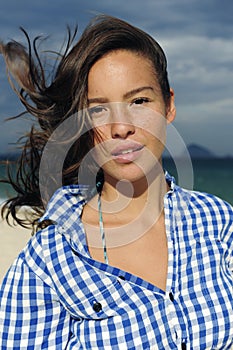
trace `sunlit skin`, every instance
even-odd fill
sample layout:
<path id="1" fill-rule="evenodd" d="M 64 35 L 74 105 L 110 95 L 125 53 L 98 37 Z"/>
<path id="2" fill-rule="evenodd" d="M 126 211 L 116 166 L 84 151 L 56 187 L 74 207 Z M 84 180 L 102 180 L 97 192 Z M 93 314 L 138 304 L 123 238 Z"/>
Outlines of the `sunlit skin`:
<path id="1" fill-rule="evenodd" d="M 104 225 L 106 234 L 112 229 L 118 235 L 125 235 L 129 232 L 140 231 L 141 235 L 136 239 L 114 246 L 109 237 L 110 247 L 108 251 L 110 264 L 135 274 L 147 280 L 165 290 L 166 285 L 167 267 L 168 254 L 163 211 L 163 197 L 167 190 L 160 162 L 164 148 L 166 124 L 172 122 L 175 117 L 174 93 L 171 89 L 170 104 L 166 107 L 151 62 L 140 55 L 122 49 L 108 54 L 95 63 L 89 72 L 88 83 L 88 97 L 90 112 L 96 131 L 95 142 L 97 159 L 101 164 L 105 177 L 105 181 L 102 193 L 102 202 Z M 90 253 L 95 260 L 103 261 L 103 253 L 99 239 L 99 220 L 95 196 L 89 204 L 84 207 L 82 218 L 85 226 Z M 104 158 L 101 154 L 101 141 L 109 153 L 106 157 L 107 161 L 103 164 Z M 110 205 L 118 206 L 119 210 L 109 211 Z M 98 244 L 93 243 L 93 237 L 97 237 Z M 125 202 L 125 198 L 129 199 L 126 206 L 121 204 Z M 150 111 L 145 115 L 144 110 Z M 142 110 L 143 116 L 139 115 Z M 131 151 L 135 146 L 135 151 Z M 153 270 L 157 266 L 156 272 Z"/>
<path id="2" fill-rule="evenodd" d="M 170 106 L 165 106 L 163 98 L 158 84 L 156 80 L 153 68 L 150 62 L 143 57 L 127 51 L 118 51 L 109 54 L 96 62 L 90 71 L 88 82 L 88 94 L 89 106 L 93 112 L 93 124 L 103 121 L 103 125 L 97 127 L 102 141 L 111 140 L 113 145 L 123 144 L 131 141 L 135 141 L 144 146 L 144 150 L 151 151 L 155 159 L 160 161 L 164 148 L 165 137 L 161 134 L 162 141 L 155 138 L 156 130 L 160 128 L 163 135 L 166 122 L 170 122 L 175 118 L 174 95 L 171 90 L 171 99 Z M 134 162 L 130 162 L 125 165 L 112 160 L 101 166 L 104 170 L 105 174 L 106 183 L 114 182 L 114 180 L 127 179 L 133 183 L 137 180 L 137 190 L 140 186 L 138 180 L 143 184 L 144 179 L 154 165 L 151 161 L 148 166 L 144 165 L 142 170 Z M 161 118 L 159 126 L 158 119 L 152 114 L 146 117 L 142 116 L 137 121 L 141 128 L 134 125 L 135 120 L 127 112 L 124 104 L 132 110 L 143 107 L 148 108 L 166 117 L 166 121 Z M 108 103 L 113 103 L 112 109 L 108 108 Z M 141 152 L 145 162 L 145 152 Z M 119 107 L 114 103 L 120 103 Z"/>

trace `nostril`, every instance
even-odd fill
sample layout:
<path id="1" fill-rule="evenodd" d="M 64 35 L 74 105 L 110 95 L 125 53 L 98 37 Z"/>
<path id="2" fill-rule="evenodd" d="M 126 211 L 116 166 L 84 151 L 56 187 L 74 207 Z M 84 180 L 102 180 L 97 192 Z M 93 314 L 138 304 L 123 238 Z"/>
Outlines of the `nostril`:
<path id="1" fill-rule="evenodd" d="M 112 124 L 112 137 L 115 138 L 127 138 L 129 136 L 134 134 L 135 133 L 135 129 L 134 125 L 130 124 L 114 123 L 116 124 Z"/>

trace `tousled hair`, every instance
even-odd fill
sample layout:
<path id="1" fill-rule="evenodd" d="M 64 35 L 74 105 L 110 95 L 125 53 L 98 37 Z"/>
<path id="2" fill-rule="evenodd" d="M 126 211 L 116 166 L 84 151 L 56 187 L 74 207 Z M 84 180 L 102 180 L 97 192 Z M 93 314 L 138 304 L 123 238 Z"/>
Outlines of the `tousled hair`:
<path id="1" fill-rule="evenodd" d="M 64 161 L 62 177 L 62 185 L 78 184 L 78 173 L 82 160 L 93 147 L 93 134 L 87 114 L 77 112 L 84 111 L 87 105 L 88 73 L 95 62 L 108 53 L 115 50 L 128 50 L 140 54 L 151 62 L 165 105 L 169 105 L 170 97 L 170 90 L 167 73 L 167 63 L 165 55 L 161 47 L 150 35 L 122 20 L 109 16 L 102 15 L 94 18 L 83 32 L 76 44 L 73 44 L 77 34 L 77 28 L 72 31 L 68 26 L 68 36 L 66 46 L 62 52 L 57 52 L 57 60 L 49 80 L 46 76 L 46 71 L 37 47 L 40 38 L 36 38 L 31 42 L 27 32 L 21 28 L 25 35 L 28 43 L 27 49 L 20 43 L 13 41 L 6 44 L 0 42 L 0 53 L 4 56 L 8 73 L 9 81 L 25 107 L 25 113 L 30 113 L 35 119 L 37 127 L 33 126 L 26 136 L 22 152 L 17 164 L 18 169 L 16 175 L 8 174 L 8 180 L 3 180 L 11 185 L 16 192 L 15 196 L 7 200 L 2 209 L 2 216 L 8 220 L 10 215 L 22 226 L 33 225 L 44 212 L 44 205 L 39 186 L 39 173 L 42 154 L 47 143 L 54 131 L 66 120 L 72 115 L 77 114 L 77 127 L 79 135 L 72 144 Z M 17 213 L 17 209 L 25 205 L 34 209 L 34 219 L 22 219 Z"/>

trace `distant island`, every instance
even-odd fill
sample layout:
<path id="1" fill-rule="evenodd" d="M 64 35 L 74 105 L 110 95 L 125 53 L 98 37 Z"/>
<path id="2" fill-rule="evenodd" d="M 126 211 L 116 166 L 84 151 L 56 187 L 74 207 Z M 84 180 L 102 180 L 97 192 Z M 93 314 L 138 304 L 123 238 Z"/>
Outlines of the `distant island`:
<path id="1" fill-rule="evenodd" d="M 204 159 L 216 158 L 216 155 L 208 149 L 202 146 L 200 146 L 196 144 L 190 144 L 187 148 L 191 158 L 196 158 L 201 159 L 206 158 Z"/>
<path id="2" fill-rule="evenodd" d="M 211 151 L 207 148 L 203 146 L 201 146 L 197 144 L 192 143 L 187 146 L 187 149 L 190 155 L 191 159 L 233 159 L 233 157 L 232 155 L 228 155 L 220 157 L 215 154 L 215 153 Z M 166 151 L 165 150 L 164 157 L 167 158 L 171 158 L 170 154 Z M 186 155 L 182 154 L 178 157 L 180 158 L 184 158 L 185 156 Z"/>

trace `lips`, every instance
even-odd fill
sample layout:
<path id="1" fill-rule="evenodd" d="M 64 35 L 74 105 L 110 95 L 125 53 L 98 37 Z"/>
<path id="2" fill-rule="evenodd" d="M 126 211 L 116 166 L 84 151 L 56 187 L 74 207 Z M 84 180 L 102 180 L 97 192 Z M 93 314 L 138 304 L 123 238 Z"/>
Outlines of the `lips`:
<path id="1" fill-rule="evenodd" d="M 135 160 L 140 156 L 141 152 L 144 147 L 143 145 L 135 142 L 133 144 L 132 142 L 130 143 L 123 144 L 119 146 L 112 150 L 111 154 L 114 160 L 118 161 L 116 162 L 124 163 L 131 162 Z"/>
<path id="2" fill-rule="evenodd" d="M 143 145 L 135 142 L 133 143 L 129 143 L 123 144 L 115 148 L 111 151 L 111 154 L 114 156 L 122 155 L 130 153 L 141 150 L 143 147 Z"/>

